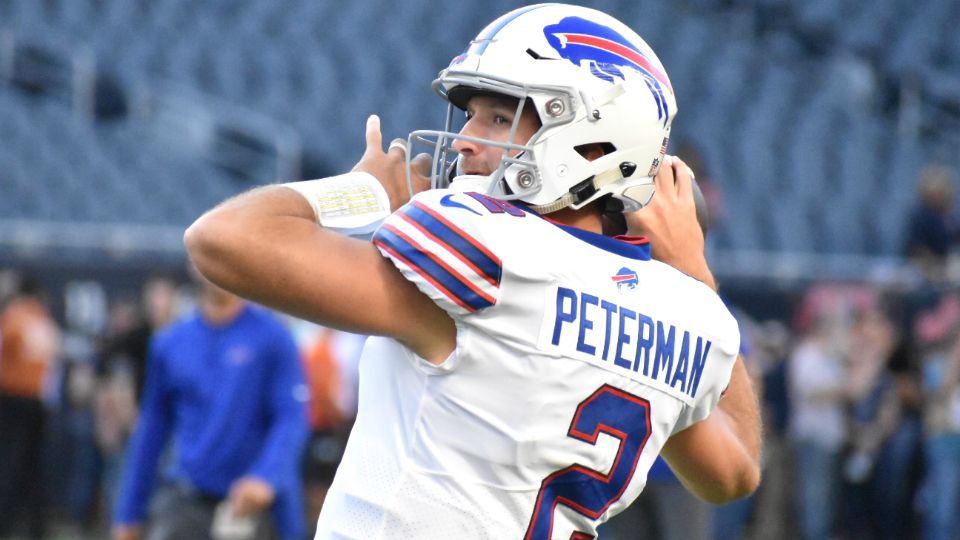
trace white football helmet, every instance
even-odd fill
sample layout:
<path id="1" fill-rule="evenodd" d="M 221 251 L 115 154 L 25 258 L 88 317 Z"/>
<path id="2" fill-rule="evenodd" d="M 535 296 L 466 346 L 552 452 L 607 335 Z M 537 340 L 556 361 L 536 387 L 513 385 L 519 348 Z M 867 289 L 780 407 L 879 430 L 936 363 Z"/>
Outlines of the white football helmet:
<path id="1" fill-rule="evenodd" d="M 538 4 L 510 11 L 487 26 L 432 84 L 435 91 L 448 101 L 447 123 L 444 131 L 414 131 L 408 139 L 408 148 L 416 142 L 434 145 L 432 180 L 435 187 L 445 187 L 451 179 L 500 198 L 519 199 L 543 214 L 567 207 L 577 209 L 608 194 L 622 201 L 626 212 L 647 205 L 654 192 L 653 180 L 665 155 L 671 124 L 677 110 L 673 89 L 661 63 L 647 43 L 623 23 L 604 13 L 590 8 L 561 4 Z M 454 108 L 462 109 L 474 93 L 495 93 L 519 98 L 518 108 L 508 143 L 466 137 L 453 132 Z M 499 168 L 488 177 L 463 177 L 452 143 L 459 138 L 506 149 Z M 529 141 L 513 141 L 522 108 L 533 105 L 542 125 Z M 601 144 L 606 154 L 592 162 L 578 152 L 579 146 Z"/>

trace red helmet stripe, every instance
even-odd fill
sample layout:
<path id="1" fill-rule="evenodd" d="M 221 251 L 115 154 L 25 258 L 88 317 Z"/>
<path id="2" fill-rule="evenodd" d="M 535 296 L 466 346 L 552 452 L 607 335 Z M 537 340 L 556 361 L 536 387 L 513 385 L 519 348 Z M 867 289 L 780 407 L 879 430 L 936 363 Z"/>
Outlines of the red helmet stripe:
<path id="1" fill-rule="evenodd" d="M 564 34 L 568 42 L 576 44 L 590 46 L 616 54 L 634 63 L 649 73 L 660 82 L 668 87 L 672 91 L 672 87 L 666 74 L 654 67 L 645 56 L 638 52 L 617 42 L 597 36 L 581 34 Z"/>

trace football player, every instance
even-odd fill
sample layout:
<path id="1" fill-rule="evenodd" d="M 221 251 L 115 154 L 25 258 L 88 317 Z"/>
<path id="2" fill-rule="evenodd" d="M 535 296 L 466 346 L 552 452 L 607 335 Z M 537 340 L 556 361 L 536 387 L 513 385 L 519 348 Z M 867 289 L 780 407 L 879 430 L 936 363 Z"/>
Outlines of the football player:
<path id="1" fill-rule="evenodd" d="M 627 506 L 643 489 L 648 468 L 661 452 L 689 488 L 708 501 L 723 502 L 751 493 L 759 482 L 760 422 L 755 398 L 738 352 L 737 324 L 718 297 L 703 252 L 703 235 L 696 219 L 691 173 L 685 165 L 664 155 L 677 103 L 666 72 L 651 48 L 627 26 L 600 11 L 561 4 L 542 4 L 513 10 L 487 26 L 434 82 L 434 88 L 450 105 L 446 130 L 413 132 L 408 142 L 433 142 L 434 157 L 407 157 L 408 144 L 392 144 L 383 152 L 378 117 L 367 119 L 367 151 L 352 172 L 333 178 L 261 188 L 227 201 L 201 217 L 184 236 L 190 255 L 203 273 L 223 287 L 291 314 L 349 331 L 386 336 L 400 344 L 400 350 L 367 351 L 361 369 L 359 415 L 319 521 L 317 538 L 593 538 L 598 525 Z M 603 236 L 604 215 L 624 211 L 630 232 L 643 231 L 648 238 Z M 368 230 L 371 221 L 404 203 L 377 228 L 372 244 L 337 233 Z M 401 178 L 420 189 L 428 179 L 438 188 L 413 195 L 397 187 Z M 461 129 L 452 130 L 455 110 L 467 113 Z"/>

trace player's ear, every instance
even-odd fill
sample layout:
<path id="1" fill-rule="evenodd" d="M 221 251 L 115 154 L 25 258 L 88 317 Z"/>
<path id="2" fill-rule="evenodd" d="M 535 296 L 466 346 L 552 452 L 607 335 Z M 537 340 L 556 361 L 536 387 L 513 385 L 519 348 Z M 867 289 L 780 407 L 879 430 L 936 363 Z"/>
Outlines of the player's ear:
<path id="1" fill-rule="evenodd" d="M 604 143 L 590 143 L 577 146 L 575 149 L 579 154 L 589 161 L 593 161 L 605 155 L 608 151 Z M 609 150 L 613 152 L 613 149 Z"/>

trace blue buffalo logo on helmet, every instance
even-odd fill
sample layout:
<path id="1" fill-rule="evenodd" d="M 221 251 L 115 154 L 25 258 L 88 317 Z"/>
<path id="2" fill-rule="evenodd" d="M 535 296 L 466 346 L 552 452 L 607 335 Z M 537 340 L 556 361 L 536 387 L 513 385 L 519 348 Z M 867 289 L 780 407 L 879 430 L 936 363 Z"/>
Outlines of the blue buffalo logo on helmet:
<path id="1" fill-rule="evenodd" d="M 666 100 L 663 95 L 664 86 L 672 92 L 672 87 L 666 74 L 656 66 L 634 45 L 619 33 L 608 27 L 580 17 L 571 16 L 563 19 L 558 23 L 544 27 L 543 32 L 548 42 L 561 57 L 578 66 L 588 65 L 591 75 L 614 84 L 615 78 L 624 79 L 623 68 L 633 69 L 642 75 L 658 106 L 658 118 L 666 121 L 670 114 Z"/>
<path id="2" fill-rule="evenodd" d="M 638 284 L 638 277 L 636 272 L 626 267 L 622 267 L 616 274 L 611 277 L 612 281 L 617 285 L 618 291 L 622 293 L 626 290 L 631 290 L 636 288 Z"/>

